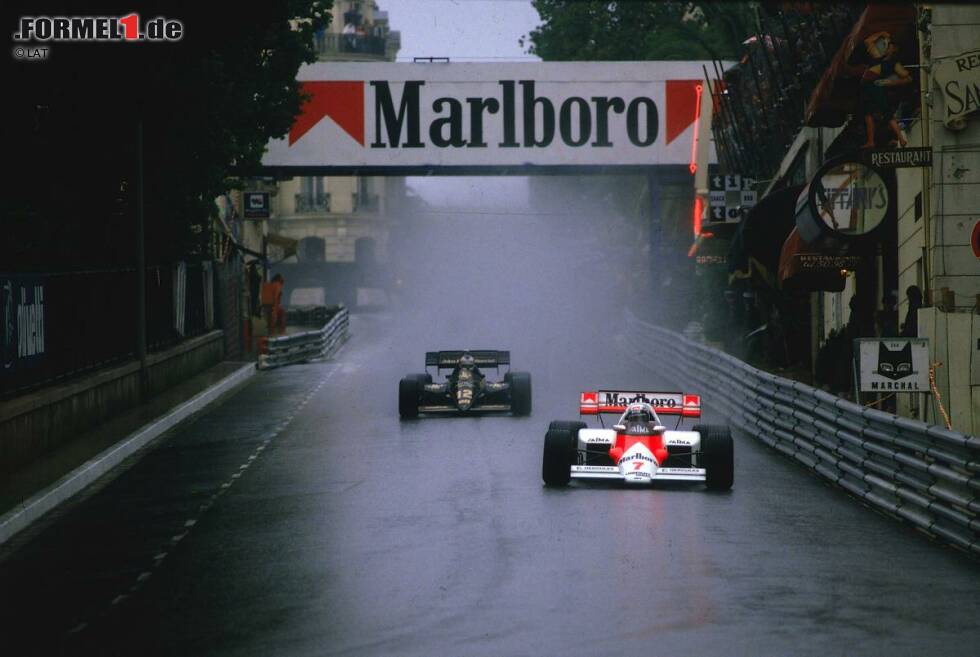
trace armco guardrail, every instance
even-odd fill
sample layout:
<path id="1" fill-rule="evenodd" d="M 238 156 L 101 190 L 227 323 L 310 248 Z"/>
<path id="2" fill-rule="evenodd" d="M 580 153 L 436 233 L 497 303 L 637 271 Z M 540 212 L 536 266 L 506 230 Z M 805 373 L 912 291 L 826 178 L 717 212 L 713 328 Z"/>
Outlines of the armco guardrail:
<path id="1" fill-rule="evenodd" d="M 910 523 L 935 538 L 980 556 L 980 438 L 867 408 L 799 382 L 784 379 L 752 367 L 730 355 L 641 320 L 627 312 L 625 337 L 629 347 L 650 363 L 666 370 L 686 389 L 703 393 L 732 417 L 732 425 L 790 456 L 878 509 Z"/>
<path id="2" fill-rule="evenodd" d="M 343 305 L 331 308 L 316 308 L 304 310 L 309 317 L 323 318 L 324 323 L 321 328 L 279 337 L 266 339 L 260 344 L 259 369 L 269 369 L 292 363 L 297 363 L 330 356 L 349 338 L 349 312 Z"/>

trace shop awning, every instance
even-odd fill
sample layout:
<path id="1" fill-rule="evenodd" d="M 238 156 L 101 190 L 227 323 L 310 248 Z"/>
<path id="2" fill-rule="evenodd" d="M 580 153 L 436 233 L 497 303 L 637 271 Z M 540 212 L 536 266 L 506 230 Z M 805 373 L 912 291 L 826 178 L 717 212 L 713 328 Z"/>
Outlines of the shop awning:
<path id="1" fill-rule="evenodd" d="M 796 185 L 771 192 L 753 207 L 739 225 L 732 239 L 728 257 L 729 284 L 739 280 L 748 280 L 754 284 L 760 284 L 777 287 L 777 269 L 783 244 L 790 233 L 795 227 L 795 209 L 797 199 L 804 186 Z"/>
<path id="2" fill-rule="evenodd" d="M 278 248 L 282 253 L 278 260 L 282 261 L 296 254 L 298 249 L 298 240 L 275 234 L 270 234 L 265 237 L 267 245 Z"/>
<path id="3" fill-rule="evenodd" d="M 861 256 L 845 254 L 838 249 L 832 251 L 826 248 L 819 248 L 805 242 L 800 236 L 798 229 L 794 228 L 786 239 L 781 250 L 778 269 L 779 284 L 782 289 L 810 291 L 831 291 L 838 292 L 844 289 L 846 273 L 857 269 L 861 262 Z"/>
<path id="4" fill-rule="evenodd" d="M 839 127 L 846 122 L 848 115 L 857 113 L 860 79 L 870 61 L 864 42 L 865 38 L 877 32 L 884 31 L 889 33 L 894 44 L 898 46 L 897 59 L 904 65 L 918 64 L 918 48 L 916 42 L 916 8 L 910 3 L 871 3 L 867 7 L 835 55 L 812 94 L 806 112 L 806 125 L 813 127 Z"/>

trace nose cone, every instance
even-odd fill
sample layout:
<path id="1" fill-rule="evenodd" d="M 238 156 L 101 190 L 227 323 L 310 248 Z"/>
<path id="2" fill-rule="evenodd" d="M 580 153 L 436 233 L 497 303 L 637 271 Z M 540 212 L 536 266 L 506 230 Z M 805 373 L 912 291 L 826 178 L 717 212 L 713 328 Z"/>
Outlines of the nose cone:
<path id="1" fill-rule="evenodd" d="M 463 411 L 468 410 L 471 408 L 473 401 L 473 390 L 469 387 L 462 387 L 457 390 L 456 400 L 458 408 Z"/>
<path id="2" fill-rule="evenodd" d="M 637 484 L 650 484 L 657 468 L 658 464 L 652 453 L 644 446 L 638 444 L 628 450 L 619 461 L 619 466 L 626 483 Z"/>

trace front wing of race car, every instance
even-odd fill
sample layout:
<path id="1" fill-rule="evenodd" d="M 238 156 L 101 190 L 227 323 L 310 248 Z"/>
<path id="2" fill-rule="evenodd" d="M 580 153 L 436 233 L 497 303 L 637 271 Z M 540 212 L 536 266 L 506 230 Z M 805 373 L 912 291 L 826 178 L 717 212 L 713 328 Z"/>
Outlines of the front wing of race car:
<path id="1" fill-rule="evenodd" d="M 510 412 L 512 408 L 510 385 L 503 382 L 486 382 L 482 391 L 477 395 L 467 413 L 486 412 Z M 447 384 L 427 384 L 421 392 L 418 409 L 419 413 L 458 413 L 462 412 L 451 395 Z"/>
<path id="2" fill-rule="evenodd" d="M 623 466 L 573 465 L 570 468 L 570 478 L 575 479 L 591 479 L 616 480 L 630 482 L 674 481 L 705 482 L 708 474 L 705 468 L 695 468 L 661 467 L 653 469 L 649 476 L 643 475 L 639 476 L 632 474 Z"/>

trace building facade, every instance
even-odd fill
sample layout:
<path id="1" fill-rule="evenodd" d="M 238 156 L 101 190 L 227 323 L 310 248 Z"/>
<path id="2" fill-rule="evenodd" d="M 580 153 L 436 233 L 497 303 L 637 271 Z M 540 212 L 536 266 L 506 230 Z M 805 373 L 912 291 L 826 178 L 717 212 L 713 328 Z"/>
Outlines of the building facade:
<path id="1" fill-rule="evenodd" d="M 341 302 L 351 306 L 382 306 L 386 300 L 384 277 L 373 271 L 386 257 L 391 224 L 389 217 L 405 194 L 404 178 L 349 176 L 305 176 L 279 181 L 255 181 L 254 189 L 269 191 L 270 211 L 268 219 L 245 222 L 244 243 L 257 254 L 265 254 L 269 265 L 262 274 L 266 280 L 277 272 L 286 279 L 283 300 L 286 305 L 329 304 Z M 400 34 L 390 29 L 387 13 L 371 0 L 341 0 L 334 3 L 332 22 L 314 37 L 318 61 L 394 61 L 400 46 Z"/>
<path id="2" fill-rule="evenodd" d="M 834 7 L 797 3 L 762 3 L 759 23 L 762 33 L 746 42 L 746 54 L 738 64 L 710 77 L 712 134 L 722 163 L 717 174 L 748 177 L 759 203 L 736 211 L 734 221 L 711 222 L 712 192 L 704 186 L 696 191 L 705 209 L 703 234 L 691 251 L 720 253 L 728 285 L 708 292 L 726 300 L 715 304 L 716 319 L 737 319 L 729 335 L 713 336 L 740 354 L 842 395 L 854 396 L 853 340 L 857 338 L 927 338 L 931 382 L 926 391 L 863 395 L 861 402 L 975 435 L 980 433 L 980 191 L 980 63 L 974 27 L 980 20 L 980 8 L 967 5 L 918 6 L 872 3 Z"/>

